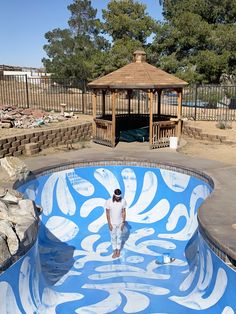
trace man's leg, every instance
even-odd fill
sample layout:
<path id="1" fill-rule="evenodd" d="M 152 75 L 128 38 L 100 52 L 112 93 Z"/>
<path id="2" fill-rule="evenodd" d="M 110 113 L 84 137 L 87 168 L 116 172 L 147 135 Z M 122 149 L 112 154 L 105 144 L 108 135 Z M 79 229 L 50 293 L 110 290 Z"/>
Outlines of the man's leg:
<path id="1" fill-rule="evenodd" d="M 112 231 L 110 231 L 111 238 L 111 242 L 113 250 L 113 253 L 112 258 L 116 258 L 117 252 L 117 227 L 113 225 L 113 227 Z"/>
<path id="2" fill-rule="evenodd" d="M 116 257 L 119 257 L 120 255 L 121 246 L 122 240 L 122 236 L 121 225 L 119 225 L 117 229 L 117 237 L 116 241 L 117 245 L 117 250 Z"/>

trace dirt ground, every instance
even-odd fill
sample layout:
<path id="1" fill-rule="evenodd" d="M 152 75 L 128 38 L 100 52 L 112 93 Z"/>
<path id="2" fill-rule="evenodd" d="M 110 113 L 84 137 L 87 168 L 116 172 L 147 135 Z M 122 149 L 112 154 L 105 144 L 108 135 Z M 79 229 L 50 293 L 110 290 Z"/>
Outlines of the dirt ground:
<path id="1" fill-rule="evenodd" d="M 212 143 L 208 141 L 202 141 L 190 138 L 185 138 L 187 142 L 186 145 L 180 148 L 179 151 L 180 152 L 187 155 L 200 158 L 212 160 L 217 160 L 227 164 L 234 165 L 236 165 L 236 144 L 231 145 L 227 144 L 216 143 Z"/>
<path id="2" fill-rule="evenodd" d="M 187 124 L 194 127 L 202 128 L 203 133 L 205 133 L 226 136 L 227 140 L 234 142 L 233 144 L 227 144 L 211 142 L 211 141 L 192 139 L 194 138 L 183 137 L 186 143 L 178 151 L 187 155 L 207 159 L 213 160 L 217 160 L 227 164 L 236 165 L 236 122 L 232 122 L 227 125 L 231 128 L 220 129 L 216 126 L 217 122 L 213 121 L 192 121 Z"/>
<path id="3" fill-rule="evenodd" d="M 216 125 L 216 121 L 188 121 L 188 125 L 200 128 L 202 129 L 203 133 L 222 135 L 226 136 L 227 140 L 229 140 L 235 143 L 231 144 L 216 143 L 204 140 L 199 140 L 183 136 L 183 141 L 184 145 L 180 147 L 178 151 L 184 154 L 191 156 L 207 159 L 214 160 L 218 160 L 227 164 L 236 165 L 236 127 L 236 122 L 229 123 L 230 128 L 223 129 L 219 129 Z M 42 126 L 32 130 L 38 131 L 49 128 L 57 128 L 63 126 L 70 125 L 74 125 L 78 123 L 92 122 L 92 116 L 88 115 L 78 115 L 76 119 L 70 119 L 66 121 L 62 122 L 55 123 L 51 123 L 46 126 Z M 9 129 L 0 129 L 0 138 L 28 133 L 33 131 L 30 129 L 23 129 L 11 128 Z M 54 153 L 58 151 L 65 151 L 71 148 L 65 147 L 57 147 L 48 149 L 41 152 L 42 155 Z M 89 143 L 77 143 L 73 145 L 73 149 L 79 149 L 85 147 L 89 147 Z"/>

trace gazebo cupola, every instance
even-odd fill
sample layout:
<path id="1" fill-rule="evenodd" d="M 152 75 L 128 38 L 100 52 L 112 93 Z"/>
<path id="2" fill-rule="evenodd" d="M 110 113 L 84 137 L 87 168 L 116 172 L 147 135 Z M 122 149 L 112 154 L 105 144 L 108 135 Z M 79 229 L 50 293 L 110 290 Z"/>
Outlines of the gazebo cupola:
<path id="1" fill-rule="evenodd" d="M 150 148 L 169 146 L 169 137 L 176 136 L 180 137 L 181 132 L 182 98 L 182 90 L 188 83 L 160 69 L 153 66 L 146 62 L 146 54 L 143 50 L 138 50 L 133 53 L 133 62 L 117 70 L 91 82 L 87 85 L 93 90 L 93 140 L 98 143 L 114 147 L 119 140 L 121 132 L 126 129 L 147 128 L 149 133 L 149 140 Z M 162 103 L 162 94 L 164 90 L 173 90 L 177 92 L 178 98 L 178 108 L 176 116 L 171 116 L 161 111 Z"/>
<path id="2" fill-rule="evenodd" d="M 136 63 L 142 62 L 146 62 L 146 54 L 145 52 L 141 50 L 138 50 L 134 52 L 133 55 L 133 62 L 138 62 Z"/>

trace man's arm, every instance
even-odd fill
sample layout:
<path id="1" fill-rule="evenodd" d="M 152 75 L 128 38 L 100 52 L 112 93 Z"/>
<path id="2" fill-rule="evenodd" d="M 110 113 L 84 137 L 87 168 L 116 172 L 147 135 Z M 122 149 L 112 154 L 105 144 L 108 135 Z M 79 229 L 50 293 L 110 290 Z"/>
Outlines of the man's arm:
<path id="1" fill-rule="evenodd" d="M 107 207 L 106 210 L 106 216 L 110 231 L 112 231 L 113 228 L 111 223 L 110 216 L 110 211 Z"/>
<path id="2" fill-rule="evenodd" d="M 122 210 L 122 222 L 125 222 L 126 218 L 126 210 L 124 207 Z"/>
<path id="3" fill-rule="evenodd" d="M 122 221 L 121 230 L 123 231 L 125 223 L 126 217 L 126 210 L 124 207 L 122 210 Z"/>

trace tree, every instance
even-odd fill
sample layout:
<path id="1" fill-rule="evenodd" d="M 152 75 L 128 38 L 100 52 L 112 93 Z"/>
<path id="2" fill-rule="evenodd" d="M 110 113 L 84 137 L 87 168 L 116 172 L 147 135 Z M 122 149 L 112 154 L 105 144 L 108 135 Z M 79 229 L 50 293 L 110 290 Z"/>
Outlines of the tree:
<path id="1" fill-rule="evenodd" d="M 146 49 L 151 45 L 147 43 L 149 36 L 155 31 L 156 23 L 146 12 L 146 6 L 135 0 L 111 0 L 108 4 L 107 9 L 103 11 L 104 24 L 96 18 L 96 11 L 91 5 L 91 1 L 87 0 L 75 0 L 68 8 L 71 14 L 68 24 L 68 29 L 56 29 L 45 34 L 48 43 L 44 47 L 48 57 L 42 59 L 47 71 L 54 73 L 54 76 L 61 77 L 75 78 L 79 81 L 79 85 L 84 86 L 90 80 L 108 73 L 132 61 L 132 55 L 135 50 L 140 49 Z M 103 36 L 111 38 L 109 42 Z"/>
<path id="2" fill-rule="evenodd" d="M 106 74 L 116 70 L 128 64 L 133 61 L 133 52 L 139 49 L 143 49 L 143 48 L 139 41 L 132 40 L 127 38 L 125 39 L 120 39 L 116 40 L 111 49 L 108 51 L 107 55 L 107 59 L 110 62 L 106 62 L 104 70 L 104 74 Z"/>
<path id="3" fill-rule="evenodd" d="M 107 53 L 106 59 L 107 61 L 103 68 L 103 74 L 105 74 L 115 70 L 123 66 L 132 61 L 132 55 L 135 50 L 140 49 L 146 49 L 148 45 L 147 41 L 150 35 L 154 32 L 156 25 L 156 21 L 147 14 L 145 5 L 137 1 L 131 0 L 111 0 L 108 4 L 107 9 L 103 11 L 103 16 L 104 22 L 103 26 L 104 32 L 110 36 L 112 40 L 112 47 Z"/>
<path id="4" fill-rule="evenodd" d="M 236 4 L 235 0 L 163 0 L 163 14 L 166 20 L 171 21 L 175 17 L 179 16 L 182 12 L 190 12 L 197 15 L 201 16 L 204 20 L 210 24 L 222 24 L 235 23 L 236 15 Z"/>
<path id="5" fill-rule="evenodd" d="M 156 35 L 151 48 L 152 62 L 166 70 L 177 75 L 190 82 L 220 83 L 221 74 L 236 74 L 236 41 L 235 37 L 236 29 L 236 0 L 163 0 L 163 14 L 165 18 L 164 22 L 159 24 L 156 30 Z"/>
<path id="6" fill-rule="evenodd" d="M 75 0 L 68 8 L 71 13 L 71 16 L 68 22 L 69 28 L 67 29 L 55 29 L 46 33 L 45 37 L 49 43 L 44 46 L 44 48 L 48 56 L 49 57 L 42 60 L 47 71 L 53 73 L 54 77 L 72 78 L 79 82 L 79 87 L 83 88 L 88 80 L 93 78 L 93 70 L 96 59 L 98 59 L 98 55 L 102 53 L 102 51 L 107 49 L 108 43 L 101 35 L 101 22 L 96 17 L 97 10 L 94 9 L 91 5 L 91 1 L 87 0 Z"/>
<path id="7" fill-rule="evenodd" d="M 152 34 L 155 23 L 153 19 L 146 13 L 146 5 L 140 3 L 133 0 L 122 0 L 118 1 L 116 0 L 112 0 L 108 3 L 107 10 L 103 10 L 103 17 L 105 21 L 104 26 L 104 30 L 112 37 L 113 41 L 124 39 L 129 39 L 133 40 L 138 41 L 144 46 L 148 37 Z"/>

